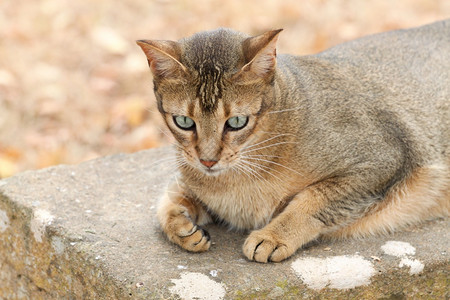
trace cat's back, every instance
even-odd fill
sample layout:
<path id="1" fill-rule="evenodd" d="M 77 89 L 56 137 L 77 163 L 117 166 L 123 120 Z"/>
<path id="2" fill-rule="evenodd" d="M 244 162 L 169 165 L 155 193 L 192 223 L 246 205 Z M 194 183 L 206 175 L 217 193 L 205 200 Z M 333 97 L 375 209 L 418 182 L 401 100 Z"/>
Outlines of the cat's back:
<path id="1" fill-rule="evenodd" d="M 390 112 L 405 126 L 415 133 L 415 138 L 419 144 L 427 144 L 432 148 L 436 148 L 450 161 L 450 19 L 411 29 L 392 31 L 365 37 L 333 47 L 316 55 L 302 57 L 288 56 L 279 56 L 279 64 L 282 75 L 290 86 L 300 86 L 308 96 L 310 105 L 319 107 L 315 112 L 324 115 L 323 104 L 334 106 L 333 113 L 337 111 L 341 114 L 355 115 L 360 114 L 361 110 L 376 110 Z M 328 115 L 327 120 L 336 116 Z"/>
<path id="2" fill-rule="evenodd" d="M 394 83 L 399 82 L 413 84 L 418 83 L 422 84 L 427 83 L 433 86 L 438 85 L 448 91 L 450 87 L 449 83 L 450 77 L 450 19 L 415 28 L 396 30 L 372 35 L 336 46 L 316 55 L 317 58 L 328 61 L 343 68 L 354 68 L 355 71 L 366 75 L 363 77 L 372 77 L 384 80 L 384 78 L 395 79 Z"/>
<path id="3" fill-rule="evenodd" d="M 396 90 L 404 92 L 413 91 L 421 92 L 424 86 L 443 97 L 433 97 L 434 99 L 446 97 L 450 94 L 450 19 L 415 28 L 397 30 L 371 35 L 338 45 L 315 55 L 303 57 L 281 56 L 279 60 L 281 66 L 290 69 L 303 69 L 309 66 L 315 68 L 314 73 L 334 71 L 350 78 L 357 78 L 361 82 L 369 81 L 372 85 L 377 83 L 392 90 Z M 325 69 L 316 68 L 321 65 Z M 420 87 L 418 91 L 416 87 Z"/>
<path id="4" fill-rule="evenodd" d="M 425 86 L 435 89 L 439 87 L 442 93 L 450 94 L 450 19 L 411 29 L 396 30 L 372 35 L 338 45 L 315 55 L 301 57 L 286 55 L 280 55 L 278 60 L 281 68 L 288 69 L 292 72 L 308 72 L 307 68 L 311 66 L 315 68 L 314 73 L 320 76 L 322 72 L 328 72 L 333 69 L 345 76 L 354 77 L 358 76 L 361 81 L 368 80 L 382 84 L 389 84 L 393 89 L 397 88 L 402 89 L 416 85 Z"/>

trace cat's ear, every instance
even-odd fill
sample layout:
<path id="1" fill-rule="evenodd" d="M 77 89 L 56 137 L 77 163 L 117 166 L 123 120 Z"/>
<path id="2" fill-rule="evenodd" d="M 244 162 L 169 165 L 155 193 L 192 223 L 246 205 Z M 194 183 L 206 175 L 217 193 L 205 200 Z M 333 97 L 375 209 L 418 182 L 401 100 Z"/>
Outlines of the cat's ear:
<path id="1" fill-rule="evenodd" d="M 187 72 L 186 67 L 180 62 L 181 50 L 179 43 L 173 41 L 157 40 L 139 40 L 135 42 L 142 48 L 147 58 L 149 66 L 154 76 L 159 79 L 178 79 Z"/>
<path id="2" fill-rule="evenodd" d="M 235 76 L 235 78 L 253 80 L 258 78 L 263 79 L 267 79 L 272 77 L 274 73 L 276 65 L 276 43 L 278 38 L 278 34 L 283 30 L 279 29 L 277 30 L 273 30 L 257 36 L 248 38 L 242 43 L 242 47 L 245 61 L 245 65 L 241 69 Z"/>

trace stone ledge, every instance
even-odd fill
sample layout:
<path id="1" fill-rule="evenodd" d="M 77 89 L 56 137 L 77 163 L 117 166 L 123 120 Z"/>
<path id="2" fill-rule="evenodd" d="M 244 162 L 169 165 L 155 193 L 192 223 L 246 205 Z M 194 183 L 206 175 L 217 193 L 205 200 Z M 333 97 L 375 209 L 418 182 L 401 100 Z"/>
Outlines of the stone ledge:
<path id="1" fill-rule="evenodd" d="M 200 254 L 188 253 L 169 243 L 160 232 L 155 215 L 155 204 L 173 174 L 173 169 L 161 160 L 171 155 L 170 148 L 161 148 L 128 155 L 123 154 L 106 157 L 73 166 L 62 165 L 38 171 L 28 172 L 0 181 L 0 299 L 47 299 L 51 298 L 102 299 L 158 299 L 162 298 L 229 299 L 277 298 L 281 299 L 316 298 L 342 298 L 375 299 L 395 297 L 444 299 L 448 297 L 449 259 L 449 219 L 434 220 L 393 235 L 356 240 L 316 243 L 298 252 L 290 259 L 282 263 L 265 265 L 246 261 L 240 250 L 245 238 L 244 234 L 230 232 L 223 228 L 213 225 L 208 228 L 214 243 L 210 251 Z M 405 243 L 387 243 L 398 240 Z"/>

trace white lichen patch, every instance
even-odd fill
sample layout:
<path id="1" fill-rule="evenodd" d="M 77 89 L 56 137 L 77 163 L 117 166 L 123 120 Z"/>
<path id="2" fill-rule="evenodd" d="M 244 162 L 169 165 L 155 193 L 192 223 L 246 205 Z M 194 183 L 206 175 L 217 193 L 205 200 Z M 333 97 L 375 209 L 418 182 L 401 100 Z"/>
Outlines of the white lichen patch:
<path id="1" fill-rule="evenodd" d="M 31 220 L 30 225 L 30 229 L 33 234 L 34 238 L 37 242 L 42 242 L 42 238 L 45 231 L 45 227 L 49 225 L 53 222 L 54 218 L 48 211 L 41 209 L 39 209 L 34 212 L 34 218 Z"/>
<path id="2" fill-rule="evenodd" d="M 410 267 L 409 273 L 412 275 L 418 274 L 422 272 L 424 268 L 424 264 L 420 261 L 416 259 L 413 259 L 407 256 L 414 256 L 417 250 L 410 244 L 406 242 L 394 241 L 389 241 L 385 244 L 381 248 L 386 254 L 402 258 L 399 264 L 399 268 L 406 267 Z"/>
<path id="3" fill-rule="evenodd" d="M 224 298 L 226 291 L 224 285 L 213 280 L 204 274 L 192 272 L 183 272 L 180 279 L 172 279 L 172 281 L 175 285 L 169 289 L 173 294 L 177 294 L 181 299 L 186 300 L 196 299 L 203 300 L 201 299 L 210 300 L 219 300 Z"/>
<path id="4" fill-rule="evenodd" d="M 10 225 L 10 222 L 8 216 L 6 212 L 2 210 L 0 210 L 0 232 L 4 232 Z"/>
<path id="5" fill-rule="evenodd" d="M 354 255 L 352 256 L 337 256 L 325 258 L 318 258 L 312 257 L 300 258 L 292 263 L 292 268 L 302 281 L 310 288 L 318 290 L 327 287 L 337 289 L 348 289 L 360 286 L 370 284 L 370 278 L 375 274 L 375 270 L 371 262 L 358 255 Z"/>
<path id="6" fill-rule="evenodd" d="M 416 249 L 410 244 L 406 242 L 396 241 L 389 241 L 384 244 L 381 248 L 385 254 L 398 257 L 403 257 L 407 255 L 415 255 L 415 253 Z"/>
<path id="7" fill-rule="evenodd" d="M 402 258 L 399 265 L 400 268 L 405 267 L 403 266 L 410 267 L 409 273 L 412 275 L 418 274 L 422 272 L 424 268 L 424 264 L 418 260 L 416 259 L 413 260 L 408 258 Z"/>
<path id="8" fill-rule="evenodd" d="M 56 254 L 60 255 L 64 253 L 65 249 L 64 241 L 60 237 L 54 236 L 52 239 L 51 243 L 52 247 L 54 250 Z"/>

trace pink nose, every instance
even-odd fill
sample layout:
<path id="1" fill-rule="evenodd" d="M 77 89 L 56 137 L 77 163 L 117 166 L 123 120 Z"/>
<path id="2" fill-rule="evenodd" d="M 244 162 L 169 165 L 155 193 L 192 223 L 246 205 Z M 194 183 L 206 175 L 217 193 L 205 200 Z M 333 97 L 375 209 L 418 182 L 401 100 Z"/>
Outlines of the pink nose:
<path id="1" fill-rule="evenodd" d="M 209 168 L 210 168 L 216 164 L 218 162 L 214 160 L 207 161 L 200 159 L 200 162 L 205 166 Z"/>

